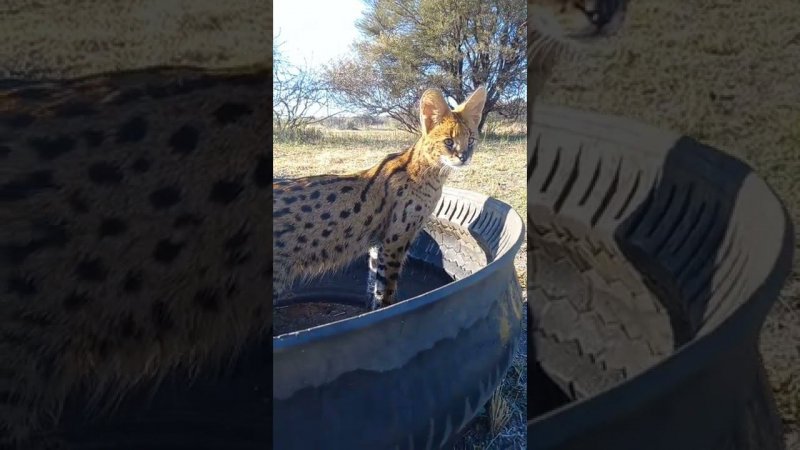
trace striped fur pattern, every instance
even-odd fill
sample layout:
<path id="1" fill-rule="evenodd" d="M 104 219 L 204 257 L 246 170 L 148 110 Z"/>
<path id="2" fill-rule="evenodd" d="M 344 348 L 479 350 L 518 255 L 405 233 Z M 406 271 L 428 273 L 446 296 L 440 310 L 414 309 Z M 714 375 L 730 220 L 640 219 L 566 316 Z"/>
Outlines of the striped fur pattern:
<path id="1" fill-rule="evenodd" d="M 213 71 L 184 67 L 157 67 L 127 72 L 101 74 L 69 80 L 0 82 L 0 280 L 4 284 L 0 296 L 0 444 L 37 449 L 66 395 L 79 385 L 96 394 L 98 408 L 112 403 L 138 382 L 161 379 L 170 369 L 185 368 L 189 373 L 206 365 L 226 361 L 248 339 L 269 330 L 269 258 L 257 251 L 270 243 L 271 217 L 264 207 L 271 197 L 269 161 L 270 68 L 258 67 Z"/>
<path id="2" fill-rule="evenodd" d="M 393 304 L 396 300 L 398 279 L 409 247 L 439 200 L 448 173 L 469 163 L 477 145 L 477 131 L 486 97 L 486 90 L 481 86 L 463 103 L 451 110 L 440 91 L 431 89 L 423 93 L 420 102 L 421 135 L 416 144 L 402 152 L 389 155 L 372 168 L 350 175 L 322 175 L 275 182 L 273 186 L 273 267 L 273 287 L 276 299 L 280 299 L 295 280 L 312 278 L 326 272 L 337 270 L 368 252 L 370 272 L 367 293 L 367 306 L 372 309 Z"/>

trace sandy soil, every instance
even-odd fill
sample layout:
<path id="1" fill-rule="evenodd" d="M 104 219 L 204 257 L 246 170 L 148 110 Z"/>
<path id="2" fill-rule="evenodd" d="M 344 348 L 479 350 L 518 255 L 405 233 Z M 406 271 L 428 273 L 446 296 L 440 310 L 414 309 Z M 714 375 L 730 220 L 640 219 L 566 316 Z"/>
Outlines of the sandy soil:
<path id="1" fill-rule="evenodd" d="M 366 308 L 360 308 L 355 306 L 332 303 L 301 303 L 299 304 L 289 305 L 276 308 L 273 317 L 273 335 L 278 335 L 317 326 L 355 316 L 367 312 Z"/>
<path id="2" fill-rule="evenodd" d="M 796 0 L 774 0 L 766 3 L 742 0 L 631 0 L 629 21 L 614 51 L 561 67 L 554 82 L 542 97 L 542 101 L 630 117 L 683 132 L 737 156 L 751 164 L 776 190 L 785 203 L 796 225 L 800 223 L 800 46 L 800 9 Z M 786 440 L 790 450 L 800 448 L 800 275 L 795 269 L 765 325 L 761 337 L 761 350 L 786 428 Z M 796 250 L 796 264 L 800 255 Z"/>

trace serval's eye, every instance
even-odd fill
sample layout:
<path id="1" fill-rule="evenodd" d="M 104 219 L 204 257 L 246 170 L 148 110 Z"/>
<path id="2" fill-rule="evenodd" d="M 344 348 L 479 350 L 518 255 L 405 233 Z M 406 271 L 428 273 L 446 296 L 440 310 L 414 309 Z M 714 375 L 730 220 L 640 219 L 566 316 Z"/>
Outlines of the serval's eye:
<path id="1" fill-rule="evenodd" d="M 454 143 L 453 139 L 449 138 L 448 138 L 444 140 L 444 145 L 445 143 L 446 147 L 451 148 L 453 147 Z"/>

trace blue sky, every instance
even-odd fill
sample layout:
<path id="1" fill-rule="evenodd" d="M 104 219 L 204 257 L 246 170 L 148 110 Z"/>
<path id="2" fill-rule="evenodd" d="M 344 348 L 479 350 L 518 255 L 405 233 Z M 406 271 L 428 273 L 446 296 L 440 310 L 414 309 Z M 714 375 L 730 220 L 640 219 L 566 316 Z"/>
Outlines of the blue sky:
<path id="1" fill-rule="evenodd" d="M 315 66 L 326 63 L 332 59 L 350 52 L 350 44 L 359 36 L 354 22 L 361 16 L 364 6 L 361 0 L 273 0 L 273 32 L 276 40 L 283 43 L 282 50 L 285 56 L 290 62 L 301 65 L 305 63 Z"/>

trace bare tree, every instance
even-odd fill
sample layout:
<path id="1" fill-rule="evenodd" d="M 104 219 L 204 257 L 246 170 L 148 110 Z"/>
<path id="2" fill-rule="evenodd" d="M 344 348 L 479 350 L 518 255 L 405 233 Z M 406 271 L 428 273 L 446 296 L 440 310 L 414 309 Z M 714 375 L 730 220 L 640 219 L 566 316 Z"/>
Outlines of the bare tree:
<path id="1" fill-rule="evenodd" d="M 330 103 L 329 91 L 320 74 L 319 70 L 315 70 L 307 66 L 298 66 L 287 61 L 283 56 L 280 48 L 282 44 L 276 44 L 273 48 L 273 126 L 278 133 L 297 130 L 312 124 L 320 122 L 336 114 L 337 113 L 325 113 L 320 116 L 321 111 L 326 111 Z"/>

